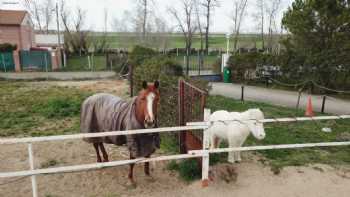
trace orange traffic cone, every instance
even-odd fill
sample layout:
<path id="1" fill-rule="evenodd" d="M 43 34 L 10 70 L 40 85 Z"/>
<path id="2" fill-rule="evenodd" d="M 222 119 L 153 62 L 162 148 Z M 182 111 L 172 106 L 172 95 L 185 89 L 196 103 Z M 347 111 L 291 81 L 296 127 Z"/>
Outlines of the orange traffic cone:
<path id="1" fill-rule="evenodd" d="M 312 104 L 312 100 L 311 96 L 309 96 L 306 108 L 305 116 L 312 117 L 314 116 L 313 108 Z"/>

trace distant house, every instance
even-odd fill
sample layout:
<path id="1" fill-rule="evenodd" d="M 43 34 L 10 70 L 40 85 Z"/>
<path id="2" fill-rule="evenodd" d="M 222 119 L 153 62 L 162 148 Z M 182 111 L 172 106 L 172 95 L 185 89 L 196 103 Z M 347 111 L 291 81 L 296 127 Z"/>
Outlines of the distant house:
<path id="1" fill-rule="evenodd" d="M 60 39 L 58 39 L 58 35 L 56 34 L 35 34 L 35 40 L 36 46 L 40 48 L 44 48 L 48 49 L 51 53 L 52 58 L 51 56 L 52 69 L 54 70 L 58 70 L 63 62 L 63 56 L 65 59 L 65 53 L 64 55 L 63 48 L 64 38 L 63 34 L 60 35 Z"/>
<path id="2" fill-rule="evenodd" d="M 50 71 L 59 69 L 62 61 L 62 54 L 60 49 L 62 49 L 62 44 L 59 47 L 58 40 L 58 36 L 50 34 L 46 35 L 38 34 L 40 35 L 35 35 L 34 27 L 28 12 L 24 10 L 21 11 L 17 10 L 0 10 L 0 43 L 9 43 L 17 46 L 17 50 L 13 52 L 13 57 L 15 65 L 15 71 L 18 72 L 23 70 L 32 71 Z M 62 36 L 61 35 L 61 43 L 65 43 Z"/>
<path id="3" fill-rule="evenodd" d="M 27 11 L 23 11 L 9 10 L 0 10 L 0 43 L 9 43 L 17 45 L 17 51 L 15 51 L 14 56 L 15 68 L 17 72 L 21 70 L 20 64 L 19 51 L 22 50 L 28 50 L 33 47 L 35 47 L 35 39 L 34 35 L 33 24 Z"/>

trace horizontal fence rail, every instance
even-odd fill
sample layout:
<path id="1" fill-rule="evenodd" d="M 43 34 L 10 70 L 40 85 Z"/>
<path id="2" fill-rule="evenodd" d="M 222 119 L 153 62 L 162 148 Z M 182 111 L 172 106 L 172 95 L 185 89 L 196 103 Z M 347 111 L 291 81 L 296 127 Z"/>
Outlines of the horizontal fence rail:
<path id="1" fill-rule="evenodd" d="M 204 131 L 211 126 L 213 122 L 209 121 L 210 111 L 206 109 L 204 112 L 204 118 L 205 122 L 197 122 L 187 123 L 187 126 L 149 129 L 122 131 L 118 131 L 99 133 L 88 133 L 58 136 L 38 137 L 16 138 L 10 138 L 0 139 L 0 145 L 20 144 L 27 143 L 29 156 L 30 170 L 25 171 L 7 172 L 0 172 L 0 178 L 21 177 L 31 176 L 32 180 L 33 196 L 36 197 L 37 193 L 36 181 L 35 176 L 40 175 L 75 172 L 100 169 L 105 168 L 136 163 L 141 163 L 157 161 L 173 160 L 202 157 L 202 182 L 204 187 L 208 184 L 209 164 L 209 153 L 216 153 L 238 151 L 269 150 L 278 149 L 310 148 L 315 147 L 346 146 L 350 145 L 350 142 L 328 142 L 320 143 L 298 144 L 271 145 L 267 146 L 258 146 L 234 148 L 213 149 L 209 150 L 208 133 Z M 42 169 L 34 169 L 34 165 L 32 147 L 32 143 L 41 142 L 58 141 L 111 136 L 128 135 L 168 132 L 184 131 L 188 131 L 190 130 L 204 130 L 203 141 L 203 149 L 201 150 L 189 151 L 188 154 L 162 156 L 151 158 L 141 158 L 130 160 L 112 161 L 114 162 L 88 164 Z M 343 115 L 341 116 L 302 117 L 273 119 L 255 120 L 227 120 L 230 121 L 237 121 L 243 123 L 247 123 L 253 121 L 265 123 L 287 122 L 333 120 L 350 119 L 350 115 Z M 216 121 L 219 122 L 227 122 L 225 121 Z"/>
<path id="2" fill-rule="evenodd" d="M 96 133 L 85 133 L 69 135 L 54 136 L 40 137 L 15 138 L 1 139 L 0 140 L 0 145 L 7 144 L 31 143 L 38 142 L 56 141 L 69 140 L 77 139 L 90 138 L 100 137 L 115 136 L 126 135 L 143 134 L 152 133 L 173 132 L 179 131 L 194 130 L 200 130 L 205 129 L 208 127 L 206 126 L 200 125 L 198 126 L 191 126 L 173 127 L 169 127 L 153 129 L 141 129 L 137 130 L 119 131 L 106 132 Z"/>
<path id="3" fill-rule="evenodd" d="M 235 122 L 246 123 L 251 122 L 270 123 L 275 123 L 280 122 L 278 123 L 289 122 L 297 122 L 312 121 L 331 120 L 335 120 L 350 119 L 350 115 L 341 115 L 339 116 L 329 116 L 309 117 L 305 117 L 285 118 L 268 119 L 260 120 L 253 119 L 247 120 L 240 120 L 236 119 L 220 121 L 215 121 L 199 122 L 195 122 L 187 123 L 187 126 L 202 126 L 204 127 L 213 123 L 218 122 Z"/>
<path id="4" fill-rule="evenodd" d="M 23 171 L 11 172 L 0 173 L 0 178 L 6 178 L 21 177 L 25 176 L 44 175 L 62 173 L 68 173 L 84 171 L 90 170 L 94 170 L 112 167 L 131 164 L 134 163 L 136 164 L 141 163 L 160 161 L 171 160 L 185 159 L 192 158 L 201 157 L 200 155 L 182 154 L 181 155 L 161 156 L 153 158 L 142 158 L 130 160 L 114 161 L 113 162 L 99 163 L 88 164 L 54 168 L 40 169 Z"/>
<path id="5" fill-rule="evenodd" d="M 278 145 L 258 146 L 245 147 L 235 148 L 222 148 L 218 149 L 202 150 L 196 150 L 187 152 L 191 155 L 196 155 L 200 156 L 204 154 L 215 153 L 231 152 L 240 151 L 246 151 L 265 150 L 285 149 L 304 148 L 324 147 L 346 146 L 350 146 L 350 141 L 346 142 L 330 142 L 318 143 L 298 144 L 290 144 Z"/>

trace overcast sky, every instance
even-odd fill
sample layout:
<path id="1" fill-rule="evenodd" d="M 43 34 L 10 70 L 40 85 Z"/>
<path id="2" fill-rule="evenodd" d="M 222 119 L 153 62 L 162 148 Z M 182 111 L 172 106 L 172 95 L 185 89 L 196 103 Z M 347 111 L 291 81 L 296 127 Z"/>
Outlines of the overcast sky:
<path id="1" fill-rule="evenodd" d="M 103 29 L 104 25 L 104 9 L 108 9 L 108 15 L 109 25 L 108 29 L 109 31 L 113 30 L 112 25 L 112 19 L 115 17 L 121 18 L 123 12 L 127 10 L 131 11 L 135 9 L 137 0 L 66 0 L 68 6 L 72 9 L 74 9 L 78 6 L 86 10 L 86 26 L 91 29 L 99 31 Z M 230 18 L 233 8 L 233 0 L 220 0 L 220 7 L 217 7 L 212 18 L 212 25 L 211 32 L 219 32 L 226 33 L 232 29 L 232 21 Z M 175 26 L 175 21 L 167 11 L 168 8 L 173 6 L 178 7 L 180 0 L 154 0 L 154 10 L 156 10 L 155 14 L 166 19 L 171 26 Z M 254 20 L 253 15 L 256 11 L 256 0 L 248 0 L 247 14 L 242 23 L 242 32 L 256 32 L 257 22 Z M 0 0 L 0 8 L 5 9 L 5 8 L 16 9 L 24 9 L 24 4 L 25 0 Z M 294 0 L 281 0 L 281 11 L 277 14 L 278 27 L 280 27 L 280 23 L 283 13 Z M 3 5 L 8 2 L 19 2 L 21 5 Z M 40 2 L 41 0 L 35 0 Z"/>

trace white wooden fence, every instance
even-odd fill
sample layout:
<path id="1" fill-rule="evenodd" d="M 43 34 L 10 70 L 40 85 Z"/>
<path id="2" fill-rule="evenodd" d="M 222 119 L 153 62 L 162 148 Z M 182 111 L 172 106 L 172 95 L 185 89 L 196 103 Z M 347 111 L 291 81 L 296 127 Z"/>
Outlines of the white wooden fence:
<path id="1" fill-rule="evenodd" d="M 103 163 L 86 164 L 80 165 L 41 169 L 34 169 L 34 157 L 32 147 L 32 143 L 38 142 L 57 141 L 78 139 L 99 137 L 123 135 L 127 135 L 147 133 L 174 132 L 178 131 L 199 130 L 204 130 L 210 126 L 213 122 L 209 122 L 210 110 L 205 109 L 204 116 L 204 122 L 188 123 L 187 126 L 150 129 L 122 131 L 99 133 L 79 134 L 58 136 L 40 137 L 35 137 L 6 139 L 0 139 L 0 145 L 9 144 L 19 144 L 28 143 L 28 148 L 29 162 L 30 170 L 11 172 L 0 172 L 0 178 L 22 177 L 31 176 L 32 190 L 33 197 L 37 197 L 38 191 L 37 192 L 36 175 L 42 175 L 83 171 L 92 170 L 129 164 L 134 163 L 140 163 L 156 161 L 173 160 L 202 157 L 202 182 L 203 186 L 208 186 L 209 162 L 209 154 L 212 153 L 239 151 L 265 150 L 280 149 L 289 149 L 300 148 L 319 147 L 342 146 L 350 146 L 350 142 L 336 142 L 322 143 L 300 144 L 278 145 L 233 148 L 215 149 L 209 150 L 209 140 L 206 131 L 203 135 L 203 150 L 188 151 L 188 154 L 163 156 L 152 158 L 141 158 L 130 160 L 126 160 Z M 320 120 L 329 120 L 350 119 L 350 115 L 344 115 L 342 116 L 306 117 L 294 118 L 270 119 L 261 120 L 260 122 L 268 123 L 281 122 L 313 121 Z M 250 121 L 258 121 L 256 120 L 247 120 Z M 231 120 L 235 122 L 239 120 Z"/>

